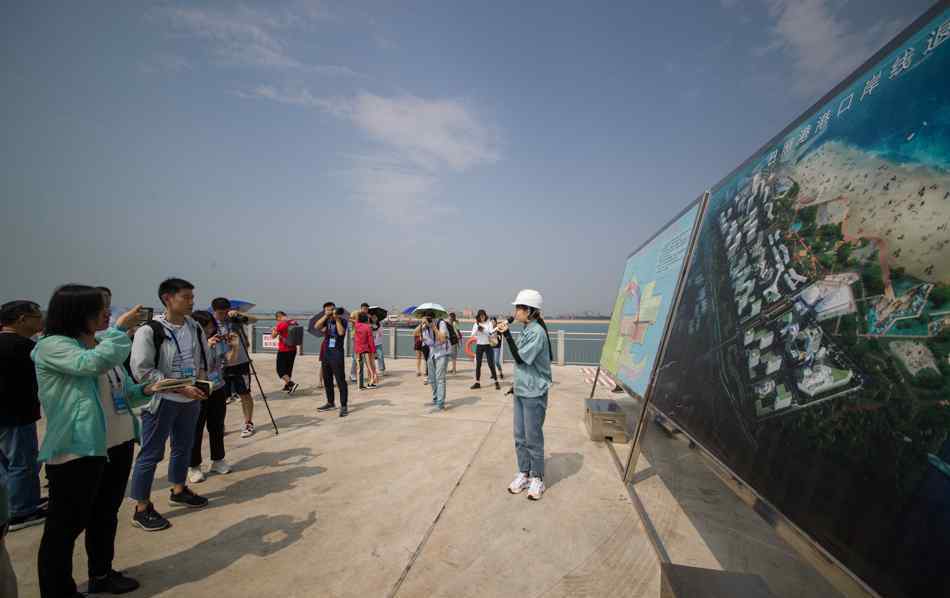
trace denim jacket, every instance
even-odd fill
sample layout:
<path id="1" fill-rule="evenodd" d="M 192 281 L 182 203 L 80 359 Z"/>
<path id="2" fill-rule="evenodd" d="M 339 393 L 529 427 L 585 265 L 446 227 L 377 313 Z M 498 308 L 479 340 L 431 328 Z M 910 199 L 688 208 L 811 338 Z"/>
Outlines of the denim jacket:
<path id="1" fill-rule="evenodd" d="M 530 321 L 518 339 L 517 345 L 519 356 L 523 364 L 515 363 L 514 394 L 519 397 L 539 397 L 545 395 L 551 386 L 552 380 L 551 362 L 547 335 L 545 331 L 537 321 Z"/>

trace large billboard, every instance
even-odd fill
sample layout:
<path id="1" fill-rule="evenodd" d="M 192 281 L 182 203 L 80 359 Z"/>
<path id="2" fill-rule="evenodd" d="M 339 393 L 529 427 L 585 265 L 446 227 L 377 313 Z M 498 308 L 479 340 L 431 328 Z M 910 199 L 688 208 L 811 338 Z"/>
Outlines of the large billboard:
<path id="1" fill-rule="evenodd" d="M 611 321 L 601 359 L 601 368 L 610 374 L 631 393 L 642 399 L 646 391 L 665 331 L 668 317 L 676 298 L 677 285 L 682 271 L 700 206 L 699 201 L 688 208 L 628 258 L 613 309 Z"/>
<path id="2" fill-rule="evenodd" d="M 712 190 L 651 399 L 654 405 L 852 572 L 884 596 L 950 596 L 950 234 L 950 10 L 944 1 Z"/>

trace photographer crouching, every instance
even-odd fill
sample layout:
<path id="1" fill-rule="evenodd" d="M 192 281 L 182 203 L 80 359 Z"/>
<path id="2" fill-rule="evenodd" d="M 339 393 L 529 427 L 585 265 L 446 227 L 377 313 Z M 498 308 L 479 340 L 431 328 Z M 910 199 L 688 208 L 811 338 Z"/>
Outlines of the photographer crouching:
<path id="1" fill-rule="evenodd" d="M 519 472 L 508 488 L 510 493 L 518 494 L 527 489 L 529 499 L 539 501 L 544 491 L 544 443 L 543 428 L 548 400 L 548 391 L 552 383 L 551 363 L 553 359 L 553 352 L 547 328 L 541 316 L 543 297 L 536 291 L 528 289 L 519 292 L 513 304 L 515 308 L 514 318 L 498 323 L 497 331 L 505 340 L 515 363 L 513 408 L 514 414 L 514 439 Z M 516 343 L 509 329 L 511 321 L 517 321 L 526 327 Z"/>

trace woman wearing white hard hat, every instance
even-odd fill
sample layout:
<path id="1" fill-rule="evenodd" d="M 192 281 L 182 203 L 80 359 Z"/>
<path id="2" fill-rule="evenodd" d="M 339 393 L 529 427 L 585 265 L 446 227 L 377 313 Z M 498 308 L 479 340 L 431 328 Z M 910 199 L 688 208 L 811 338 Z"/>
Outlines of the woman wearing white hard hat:
<path id="1" fill-rule="evenodd" d="M 541 294 L 534 290 L 527 289 L 519 292 L 513 304 L 515 308 L 514 319 L 526 327 L 517 341 L 512 337 L 507 320 L 500 322 L 496 331 L 503 335 L 515 363 L 514 386 L 514 439 L 519 472 L 508 488 L 513 495 L 528 489 L 528 499 L 539 500 L 544 492 L 544 448 L 543 427 L 548 399 L 548 391 L 552 382 L 551 365 L 553 353 L 547 328 L 541 316 L 543 301 Z"/>

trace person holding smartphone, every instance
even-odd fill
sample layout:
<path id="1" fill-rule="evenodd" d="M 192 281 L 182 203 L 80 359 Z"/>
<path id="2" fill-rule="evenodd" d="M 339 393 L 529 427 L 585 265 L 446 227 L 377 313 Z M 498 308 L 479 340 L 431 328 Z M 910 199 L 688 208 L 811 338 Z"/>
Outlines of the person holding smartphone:
<path id="1" fill-rule="evenodd" d="M 138 582 L 117 572 L 112 568 L 118 511 L 123 500 L 132 460 L 135 425 L 131 409 L 150 400 L 155 391 L 150 384 L 134 384 L 122 366 L 132 347 L 131 339 L 139 320 L 139 306 L 117 318 L 114 327 L 108 327 L 110 313 L 101 290 L 86 285 L 65 285 L 57 290 L 50 299 L 44 336 L 37 343 L 32 355 L 36 368 L 40 401 L 47 420 L 46 431 L 39 455 L 40 462 L 45 462 L 49 488 L 49 506 L 38 557 L 40 592 L 43 598 L 77 595 L 77 588 L 72 575 L 73 553 L 76 539 L 84 530 L 91 592 L 123 593 L 139 588 Z"/>
<path id="2" fill-rule="evenodd" d="M 481 388 L 480 383 L 480 378 L 482 363 L 483 359 L 487 357 L 488 364 L 494 384 L 496 389 L 500 390 L 491 343 L 491 337 L 495 334 L 495 330 L 489 319 L 485 309 L 479 309 L 476 316 L 476 321 L 472 329 L 471 335 L 476 338 L 476 359 L 475 382 L 471 387 L 472 390 Z"/>
<path id="3" fill-rule="evenodd" d="M 509 492 L 517 494 L 527 489 L 529 500 L 540 500 L 544 491 L 544 443 L 543 428 L 548 400 L 548 391 L 552 383 L 551 363 L 553 359 L 553 352 L 547 329 L 541 315 L 543 300 L 541 294 L 534 290 L 527 289 L 519 292 L 513 304 L 515 308 L 514 319 L 525 326 L 517 342 L 510 333 L 508 320 L 498 324 L 498 332 L 503 335 L 515 364 L 513 393 L 514 433 L 515 448 L 519 472 L 509 486 Z"/>

